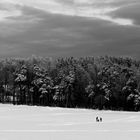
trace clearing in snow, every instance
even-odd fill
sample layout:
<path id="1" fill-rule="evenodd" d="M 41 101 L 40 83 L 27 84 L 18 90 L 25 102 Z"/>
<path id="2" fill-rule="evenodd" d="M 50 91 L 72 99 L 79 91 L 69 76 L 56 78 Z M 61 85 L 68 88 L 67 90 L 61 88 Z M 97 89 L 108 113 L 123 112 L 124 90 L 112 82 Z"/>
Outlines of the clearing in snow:
<path id="1" fill-rule="evenodd" d="M 55 108 L 47 107 L 25 106 L 1 105 L 0 106 L 0 140 L 104 140 L 102 139 L 109 140 L 140 140 L 140 112 L 125 112 L 101 111 L 81 109 L 73 109 Z M 102 117 L 102 122 L 96 122 L 96 117 Z"/>

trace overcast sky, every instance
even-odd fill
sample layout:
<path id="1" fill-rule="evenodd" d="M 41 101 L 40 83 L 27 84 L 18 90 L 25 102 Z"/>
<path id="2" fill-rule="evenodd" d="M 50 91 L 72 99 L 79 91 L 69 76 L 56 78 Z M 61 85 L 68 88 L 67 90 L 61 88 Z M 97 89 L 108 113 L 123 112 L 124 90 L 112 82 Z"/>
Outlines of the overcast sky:
<path id="1" fill-rule="evenodd" d="M 61 56 L 99 56 L 104 55 L 123 56 L 127 56 L 134 57 L 140 59 L 140 0 L 0 0 L 0 57 L 12 57 L 10 56 L 20 57 L 18 56 L 24 57 L 33 55 L 58 57 Z"/>

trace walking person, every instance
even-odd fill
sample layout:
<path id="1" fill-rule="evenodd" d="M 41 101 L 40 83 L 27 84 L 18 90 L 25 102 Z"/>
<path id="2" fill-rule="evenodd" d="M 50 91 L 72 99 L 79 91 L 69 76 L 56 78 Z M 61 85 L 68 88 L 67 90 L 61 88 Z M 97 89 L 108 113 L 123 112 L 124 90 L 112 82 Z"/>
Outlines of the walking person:
<path id="1" fill-rule="evenodd" d="M 100 117 L 100 122 L 102 122 L 102 117 Z"/>
<path id="2" fill-rule="evenodd" d="M 99 122 L 99 118 L 97 116 L 96 118 L 96 122 Z"/>

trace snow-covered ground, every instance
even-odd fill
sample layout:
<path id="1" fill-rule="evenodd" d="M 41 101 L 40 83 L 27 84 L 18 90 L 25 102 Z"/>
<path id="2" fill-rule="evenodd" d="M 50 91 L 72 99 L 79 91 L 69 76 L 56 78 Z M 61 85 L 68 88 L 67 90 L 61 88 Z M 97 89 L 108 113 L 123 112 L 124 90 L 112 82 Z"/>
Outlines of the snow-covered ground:
<path id="1" fill-rule="evenodd" d="M 104 111 L 100 111 L 80 109 L 68 109 L 56 108 L 42 107 L 22 106 L 4 105 L 0 105 L 0 140 L 140 140 L 140 112 L 122 112 Z M 102 117 L 104 121 L 99 123 L 95 121 L 96 116 Z"/>

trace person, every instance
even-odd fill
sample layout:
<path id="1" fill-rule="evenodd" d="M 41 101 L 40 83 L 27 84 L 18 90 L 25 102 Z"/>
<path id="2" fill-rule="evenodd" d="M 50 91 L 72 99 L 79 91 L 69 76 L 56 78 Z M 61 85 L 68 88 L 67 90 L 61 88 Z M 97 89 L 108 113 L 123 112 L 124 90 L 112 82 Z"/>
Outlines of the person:
<path id="1" fill-rule="evenodd" d="M 102 117 L 100 117 L 100 122 L 102 122 Z"/>
<path id="2" fill-rule="evenodd" d="M 97 116 L 96 118 L 96 122 L 99 122 L 99 118 Z"/>

